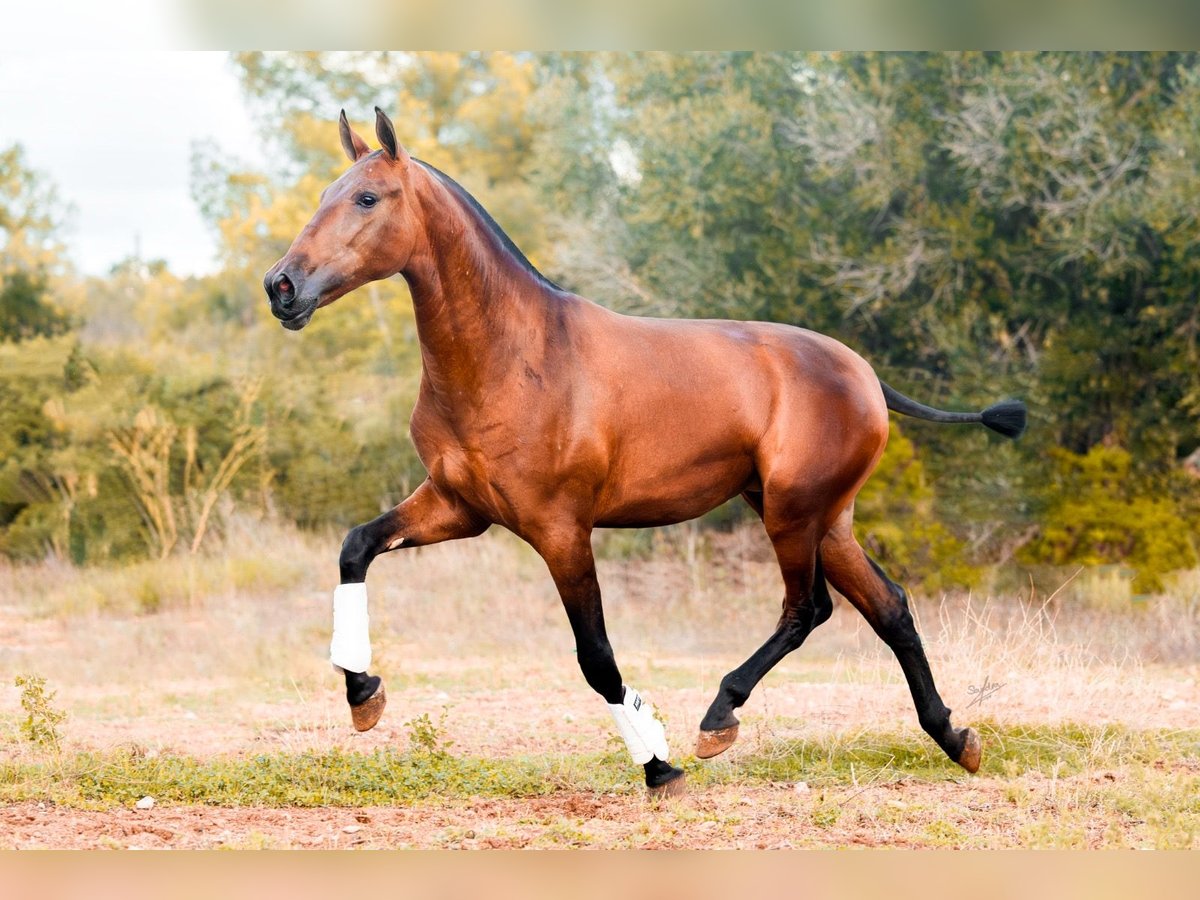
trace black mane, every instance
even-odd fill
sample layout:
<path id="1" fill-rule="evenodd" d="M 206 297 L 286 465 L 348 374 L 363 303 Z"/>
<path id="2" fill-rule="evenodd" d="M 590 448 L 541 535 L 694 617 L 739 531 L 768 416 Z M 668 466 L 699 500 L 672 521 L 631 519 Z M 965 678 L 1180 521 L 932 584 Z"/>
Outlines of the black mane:
<path id="1" fill-rule="evenodd" d="M 421 165 L 436 177 L 458 197 L 477 213 L 490 231 L 507 251 L 523 268 L 543 285 L 553 290 L 563 291 L 563 288 L 548 278 L 535 267 L 482 205 L 464 188 L 451 177 L 425 161 L 412 157 L 413 160 Z"/>

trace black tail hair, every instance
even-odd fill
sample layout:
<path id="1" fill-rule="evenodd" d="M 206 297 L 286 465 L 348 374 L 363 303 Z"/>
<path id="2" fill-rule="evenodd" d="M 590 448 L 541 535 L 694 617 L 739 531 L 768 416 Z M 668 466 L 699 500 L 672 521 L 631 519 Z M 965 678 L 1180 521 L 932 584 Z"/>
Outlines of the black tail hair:
<path id="1" fill-rule="evenodd" d="M 1015 439 L 1021 436 L 1026 428 L 1027 416 L 1025 403 L 1018 400 L 1007 400 L 996 403 L 977 413 L 953 412 L 935 409 L 913 400 L 880 381 L 887 405 L 890 410 L 913 417 L 940 423 L 960 423 L 969 424 L 978 423 L 1008 438 Z"/>
<path id="2" fill-rule="evenodd" d="M 988 407 L 981 412 L 981 423 L 990 429 L 1006 437 L 1013 439 L 1019 438 L 1025 431 L 1027 423 L 1027 411 L 1024 403 L 1017 400 L 1004 400 Z"/>

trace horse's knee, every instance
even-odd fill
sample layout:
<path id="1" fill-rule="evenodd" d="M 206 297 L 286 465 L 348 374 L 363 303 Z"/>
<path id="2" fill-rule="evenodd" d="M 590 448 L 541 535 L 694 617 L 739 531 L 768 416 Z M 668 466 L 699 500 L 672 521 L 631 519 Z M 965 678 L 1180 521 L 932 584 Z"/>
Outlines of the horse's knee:
<path id="1" fill-rule="evenodd" d="M 754 686 L 740 670 L 735 670 L 723 676 L 719 687 L 718 698 L 724 698 L 732 709 L 740 708 L 747 701 Z"/>
<path id="2" fill-rule="evenodd" d="M 344 540 L 339 556 L 340 580 L 344 583 L 365 581 L 367 569 L 377 552 L 368 525 L 360 525 L 351 529 Z"/>

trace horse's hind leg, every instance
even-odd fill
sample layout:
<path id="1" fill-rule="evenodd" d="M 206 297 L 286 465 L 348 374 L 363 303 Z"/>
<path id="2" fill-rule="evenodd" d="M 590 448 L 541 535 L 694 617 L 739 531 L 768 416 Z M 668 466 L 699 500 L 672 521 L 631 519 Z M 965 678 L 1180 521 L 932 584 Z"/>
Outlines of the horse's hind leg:
<path id="1" fill-rule="evenodd" d="M 895 653 L 911 690 L 921 726 L 951 758 L 969 772 L 977 771 L 981 758 L 981 742 L 977 732 L 970 728 L 957 730 L 950 723 L 950 711 L 944 704 L 936 688 L 926 656 L 909 610 L 905 590 L 889 579 L 861 548 L 852 532 L 853 505 L 842 513 L 821 544 L 821 553 L 829 582 L 860 611 L 878 635 Z"/>
<path id="2" fill-rule="evenodd" d="M 815 525 L 798 519 L 798 524 L 779 530 L 768 529 L 781 569 L 785 586 L 783 610 L 775 632 L 750 658 L 723 678 L 718 692 L 701 723 L 696 755 L 701 758 L 710 758 L 724 751 L 736 740 L 739 722 L 733 711 L 745 703 L 754 687 L 787 654 L 799 647 L 813 629 L 827 619 L 832 611 L 832 602 L 822 571 L 822 562 L 816 551 Z M 761 495 L 747 496 L 747 500 L 761 513 Z"/>

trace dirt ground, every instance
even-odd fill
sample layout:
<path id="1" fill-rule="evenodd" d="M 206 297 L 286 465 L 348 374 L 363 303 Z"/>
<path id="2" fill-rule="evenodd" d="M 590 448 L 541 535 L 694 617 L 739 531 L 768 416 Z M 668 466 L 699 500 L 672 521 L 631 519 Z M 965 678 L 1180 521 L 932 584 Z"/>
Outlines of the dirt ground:
<path id="1" fill-rule="evenodd" d="M 1127 773 L 1105 771 L 1078 776 L 1078 784 L 1035 776 L 1012 779 L 954 777 L 935 784 L 901 780 L 824 792 L 801 783 L 710 787 L 677 800 L 653 802 L 640 795 L 564 792 L 541 798 L 430 801 L 399 808 L 311 809 L 223 808 L 200 806 L 162 806 L 151 809 L 80 810 L 31 801 L 0 808 L 4 848 L 141 849 L 260 849 L 307 848 L 330 849 L 430 848 L 451 849 L 604 847 L 655 849 L 778 849 L 816 847 L 1042 846 L 1092 848 L 1137 843 L 1139 820 L 1131 816 L 1117 824 L 1105 817 L 1079 818 L 1077 808 L 1089 789 L 1134 777 Z M 1068 819 L 1067 840 L 1036 841 L 1048 823 Z M 1168 774 L 1197 776 L 1200 768 L 1190 767 Z M 1014 794 L 1030 799 L 1014 802 Z"/>
<path id="2" fill-rule="evenodd" d="M 399 808 L 291 809 L 157 805 L 151 809 L 85 810 L 27 801 L 0 809 L 0 845 L 10 848 L 527 848 L 572 847 L 718 848 L 997 846 L 1060 845 L 1094 847 L 1113 845 L 1115 826 L 1120 843 L 1138 846 L 1139 818 L 1096 809 L 1096 786 L 1136 790 L 1144 775 L 1132 769 L 1083 773 L 1056 783 L 1038 774 L 1012 778 L 970 776 L 951 768 L 940 783 L 890 776 L 893 780 L 815 789 L 803 782 L 706 786 L 677 801 L 654 803 L 633 787 L 641 772 L 631 765 L 629 789 L 615 794 L 564 791 L 526 799 L 430 799 Z M 478 688 L 458 663 L 429 661 L 428 665 L 463 681 L 458 688 L 392 686 L 390 707 L 379 727 L 363 735 L 353 732 L 336 685 L 307 695 L 257 701 L 223 681 L 163 684 L 171 703 L 149 703 L 144 712 L 117 714 L 122 694 L 100 684 L 62 689 L 77 709 L 70 724 L 70 746 L 195 755 L 242 754 L 342 747 L 353 750 L 408 746 L 410 717 L 427 713 L 452 752 L 495 758 L 522 753 L 595 753 L 611 741 L 611 721 L 585 688 Z M 772 740 L 909 727 L 915 747 L 929 739 L 913 728 L 911 700 L 902 681 L 854 681 L 830 669 L 824 682 L 811 666 L 800 673 L 781 673 L 746 706 L 740 743 L 716 764 L 736 768 L 740 757 Z M 1200 696 L 1194 678 L 1173 669 L 1142 675 L 1145 704 L 1120 702 L 1128 693 L 1116 674 L 1091 673 L 1088 690 L 1062 691 L 1051 700 L 1035 674 L 1012 679 L 988 699 L 957 714 L 964 724 L 977 714 L 1019 722 L 1087 717 L 1139 727 L 1200 728 Z M 685 756 L 710 692 L 698 687 L 656 688 L 651 695 L 668 722 L 673 744 Z M 709 661 L 677 659 L 671 672 L 700 672 L 711 683 L 716 670 Z M 531 663 L 521 680 L 546 681 L 544 667 Z M 1181 770 L 1172 774 L 1200 776 L 1200 771 Z"/>
<path id="3" fill-rule="evenodd" d="M 442 583 L 391 581 L 373 594 L 374 666 L 388 685 L 389 706 L 379 726 L 364 735 L 353 732 L 338 678 L 323 658 L 328 639 L 328 592 L 282 589 L 249 598 L 237 593 L 144 616 L 82 611 L 48 615 L 46 599 L 9 573 L 10 595 L 0 600 L 0 762 L 29 752 L 19 733 L 20 697 L 12 673 L 42 673 L 67 719 L 62 727 L 64 751 L 133 749 L 140 755 L 223 756 L 408 747 L 412 719 L 427 715 L 448 752 L 485 759 L 522 755 L 603 753 L 613 742 L 612 719 L 579 675 L 570 634 L 541 569 L 530 568 L 501 545 L 484 544 L 479 557 L 426 556 L 414 573 L 431 568 Z M 1079 772 L 970 776 L 949 765 L 942 780 L 854 772 L 833 787 L 756 781 L 695 787 L 680 801 L 655 804 L 637 788 L 641 770 L 630 765 L 630 782 L 614 794 L 563 789 L 545 796 L 516 799 L 437 797 L 395 808 L 318 809 L 156 805 L 152 808 L 77 809 L 34 799 L 0 807 L 0 847 L 123 848 L 631 847 L 728 848 L 827 846 L 1195 846 L 1200 835 L 1189 832 L 1200 811 L 1184 807 L 1182 824 L 1157 821 L 1145 798 L 1178 784 L 1200 789 L 1192 757 Z M 936 679 L 957 723 L 1121 725 L 1134 730 L 1200 730 L 1200 670 L 1195 609 L 1178 606 L 1116 616 L 1068 609 L 1050 620 L 1044 608 L 1016 602 L 977 606 L 923 604 L 921 630 Z M 739 760 L 778 741 L 860 733 L 909 733 L 915 747 L 930 743 L 917 727 L 911 697 L 895 660 L 851 608 L 841 604 L 824 627 L 766 678 L 743 710 L 740 742 L 715 764 L 736 773 Z M 768 632 L 775 613 L 748 575 L 739 605 L 722 612 L 701 591 L 685 605 L 655 608 L 643 568 L 606 572 L 611 591 L 610 628 L 623 676 L 658 708 L 677 757 L 689 757 L 698 723 L 721 680 Z M 510 601 L 498 611 L 478 608 L 482 585 Z M 682 569 L 669 582 L 682 590 L 700 578 Z M 452 577 L 485 579 L 446 589 Z M 776 590 L 765 568 L 762 593 Z"/>
<path id="4" fill-rule="evenodd" d="M 656 806 L 641 797 L 571 793 L 521 800 L 479 800 L 447 805 L 424 803 L 406 808 L 323 809 L 287 809 L 167 807 L 148 810 L 84 811 L 27 803 L 0 809 L 7 847 L 134 848 L 138 849 L 235 847 L 322 848 L 510 848 L 575 846 L 700 847 L 789 847 L 803 844 L 803 806 L 784 788 L 705 791 L 704 796 Z M 847 837 L 849 843 L 875 845 L 883 838 L 865 831 Z"/>
<path id="5" fill-rule="evenodd" d="M 141 750 L 203 757 L 227 753 L 320 750 L 335 746 L 364 752 L 407 746 L 410 720 L 426 714 L 456 753 L 483 756 L 602 751 L 614 732 L 607 708 L 584 685 L 535 687 L 405 686 L 403 677 L 388 680 L 389 705 L 380 724 L 363 735 L 352 730 L 348 709 L 331 671 L 328 688 L 265 700 L 243 686 L 221 680 L 158 683 L 162 700 L 148 701 L 130 697 L 123 687 L 101 685 L 60 688 L 58 697 L 74 709 L 67 726 L 72 745 L 95 748 L 137 747 Z M 1200 729 L 1200 672 L 1174 667 L 1141 672 L 1135 691 L 1119 671 L 1091 671 L 1089 681 L 1077 685 L 1047 684 L 1034 672 L 989 678 L 1003 687 L 974 706 L 969 683 L 942 692 L 960 725 L 979 719 L 1016 723 L 1086 722 L 1093 725 L 1116 724 L 1138 729 Z M 823 677 L 819 668 L 810 666 L 789 680 L 786 672 L 767 677 L 742 713 L 742 744 L 843 732 L 917 728 L 911 697 L 898 671 L 882 682 L 856 681 L 831 670 Z M 711 660 L 677 660 L 675 672 L 703 671 L 704 687 L 665 687 L 663 672 L 653 688 L 644 687 L 648 679 L 629 677 L 668 722 L 671 747 L 686 754 L 721 674 Z M 551 682 L 545 667 L 531 662 L 523 669 L 530 684 Z M 576 674 L 565 660 L 556 681 L 573 683 Z M 462 663 L 444 660 L 445 671 L 454 672 Z M 10 706 L 16 706 L 15 690 L 6 688 Z M 522 677 L 514 663 L 508 675 Z"/>

